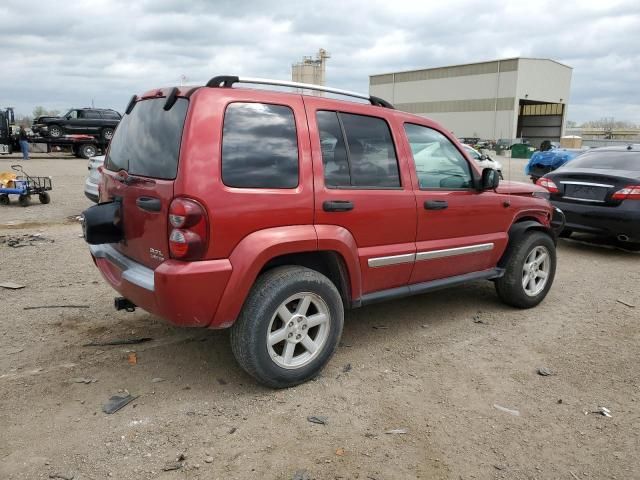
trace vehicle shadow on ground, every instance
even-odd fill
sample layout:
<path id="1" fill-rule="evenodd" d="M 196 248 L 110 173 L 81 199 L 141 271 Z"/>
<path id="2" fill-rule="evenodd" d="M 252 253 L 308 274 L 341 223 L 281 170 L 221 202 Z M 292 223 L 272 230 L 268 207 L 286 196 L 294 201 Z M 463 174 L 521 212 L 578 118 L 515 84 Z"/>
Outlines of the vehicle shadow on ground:
<path id="1" fill-rule="evenodd" d="M 599 237 L 588 235 L 573 234 L 570 238 L 563 238 L 558 241 L 564 247 L 570 248 L 578 252 L 585 252 L 597 254 L 601 254 L 608 257 L 615 256 L 622 258 L 632 255 L 640 255 L 640 244 L 635 244 L 627 242 L 622 242 L 614 238 Z"/>
<path id="2" fill-rule="evenodd" d="M 120 375 L 134 374 L 138 381 L 146 383 L 153 378 L 159 377 L 188 389 L 195 396 L 206 395 L 224 390 L 235 395 L 249 395 L 273 391 L 259 385 L 237 365 L 230 347 L 228 330 L 189 329 L 169 326 L 163 327 L 164 321 L 151 315 L 145 316 L 134 321 L 124 320 L 109 335 L 120 335 L 135 326 L 138 335 L 153 337 L 153 341 L 130 348 L 137 351 L 139 359 L 134 373 L 121 361 Z M 372 352 L 379 352 L 417 334 L 423 335 L 433 328 L 454 326 L 459 322 L 462 328 L 471 324 L 474 316 L 480 311 L 502 311 L 510 308 L 500 303 L 495 294 L 493 284 L 485 281 L 464 285 L 454 289 L 391 301 L 346 312 L 342 339 L 332 360 L 321 375 L 331 379 L 340 373 L 345 363 L 351 358 L 362 358 Z"/>

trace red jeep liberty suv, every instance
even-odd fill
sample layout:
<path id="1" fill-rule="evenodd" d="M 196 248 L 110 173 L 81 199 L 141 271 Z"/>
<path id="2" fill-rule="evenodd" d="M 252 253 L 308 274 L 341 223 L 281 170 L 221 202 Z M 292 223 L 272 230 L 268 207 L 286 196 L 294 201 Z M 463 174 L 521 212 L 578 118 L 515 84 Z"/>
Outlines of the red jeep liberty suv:
<path id="1" fill-rule="evenodd" d="M 231 328 L 231 347 L 240 365 L 261 383 L 273 387 L 289 387 L 313 378 L 329 360 L 342 334 L 344 310 L 482 279 L 494 281 L 499 298 L 514 307 L 531 308 L 543 300 L 552 285 L 556 265 L 554 211 L 543 188 L 523 183 L 501 182 L 495 169 L 480 170 L 450 133 L 434 121 L 395 110 L 383 99 L 325 87 L 252 78 L 224 76 L 211 79 L 206 86 L 159 89 L 132 98 L 109 146 L 100 186 L 100 203 L 84 211 L 84 232 L 94 260 L 105 279 L 123 296 L 116 299 L 116 309 L 133 309 L 138 306 L 179 326 Z M 313 89 L 363 99 L 368 103 L 262 89 L 236 88 L 235 83 L 264 84 Z"/>

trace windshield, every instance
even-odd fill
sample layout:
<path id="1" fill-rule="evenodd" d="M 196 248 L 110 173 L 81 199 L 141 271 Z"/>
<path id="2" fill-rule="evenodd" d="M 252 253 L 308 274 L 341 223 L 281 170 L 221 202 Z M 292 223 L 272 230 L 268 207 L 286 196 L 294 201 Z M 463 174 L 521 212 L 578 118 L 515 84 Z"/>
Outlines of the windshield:
<path id="1" fill-rule="evenodd" d="M 169 111 L 164 111 L 165 97 L 148 100 L 144 100 L 137 103 L 130 114 L 124 116 L 117 128 L 110 146 L 105 165 L 107 169 L 114 171 L 126 170 L 129 174 L 164 179 L 172 179 L 176 177 L 182 132 L 188 106 L 188 100 L 180 97 Z"/>
<path id="2" fill-rule="evenodd" d="M 604 151 L 600 152 L 588 152 L 576 157 L 575 159 L 566 164 L 566 168 L 583 168 L 600 169 L 619 170 L 640 171 L 640 152 L 636 151 Z"/>

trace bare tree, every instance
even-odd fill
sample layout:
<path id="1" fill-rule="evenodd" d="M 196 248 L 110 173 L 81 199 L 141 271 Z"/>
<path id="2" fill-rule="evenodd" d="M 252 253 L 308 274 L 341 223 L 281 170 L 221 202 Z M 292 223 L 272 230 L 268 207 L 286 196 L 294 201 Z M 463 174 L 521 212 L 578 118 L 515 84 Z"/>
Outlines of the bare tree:
<path id="1" fill-rule="evenodd" d="M 46 109 L 42 106 L 36 106 L 33 111 L 33 118 L 37 118 L 41 116 L 55 116 L 59 115 L 60 111 L 58 110 L 48 110 Z"/>

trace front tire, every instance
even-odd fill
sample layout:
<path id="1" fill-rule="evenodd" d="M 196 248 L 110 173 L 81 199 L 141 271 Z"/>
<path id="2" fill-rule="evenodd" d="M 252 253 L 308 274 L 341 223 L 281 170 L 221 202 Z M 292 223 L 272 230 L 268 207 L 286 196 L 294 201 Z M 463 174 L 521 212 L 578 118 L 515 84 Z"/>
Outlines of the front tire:
<path id="1" fill-rule="evenodd" d="M 519 308 L 530 308 L 539 304 L 546 296 L 554 280 L 556 265 L 556 255 L 555 244 L 548 234 L 538 231 L 532 231 L 521 238 L 513 250 L 508 261 L 504 276 L 495 281 L 495 285 L 498 296 L 506 304 Z"/>
<path id="2" fill-rule="evenodd" d="M 31 201 L 31 196 L 29 195 L 20 195 L 19 198 L 19 203 L 22 207 L 26 207 L 30 205 Z"/>
<path id="3" fill-rule="evenodd" d="M 113 138 L 114 130 L 115 129 L 109 128 L 104 128 L 102 131 L 102 135 L 103 139 L 109 141 Z"/>
<path id="4" fill-rule="evenodd" d="M 59 138 L 63 136 L 63 131 L 61 127 L 57 125 L 51 125 L 48 130 L 49 136 L 53 138 Z"/>
<path id="5" fill-rule="evenodd" d="M 232 350 L 240 366 L 262 384 L 275 388 L 284 388 L 294 386 L 309 380 L 316 376 L 331 358 L 341 336 L 343 326 L 344 312 L 342 300 L 334 284 L 325 276 L 314 270 L 297 266 L 283 266 L 267 271 L 258 278 L 245 302 L 239 318 L 232 327 L 230 336 Z"/>

